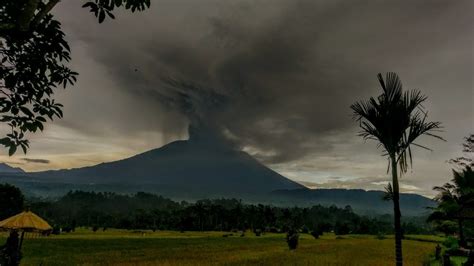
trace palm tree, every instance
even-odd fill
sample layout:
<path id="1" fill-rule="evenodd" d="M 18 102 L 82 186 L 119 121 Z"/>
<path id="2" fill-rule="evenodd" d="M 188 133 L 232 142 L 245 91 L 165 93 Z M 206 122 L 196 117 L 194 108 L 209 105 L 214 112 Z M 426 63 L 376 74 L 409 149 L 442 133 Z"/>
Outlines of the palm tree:
<path id="1" fill-rule="evenodd" d="M 401 216 L 399 201 L 399 188 L 398 177 L 399 179 L 398 167 L 400 170 L 400 174 L 405 173 L 412 164 L 412 156 L 411 147 L 415 146 L 430 150 L 429 149 L 414 142 L 419 136 L 426 135 L 441 139 L 443 139 L 433 133 L 437 131 L 441 128 L 439 122 L 426 122 L 427 114 L 421 104 L 428 98 L 416 90 L 403 91 L 401 81 L 396 73 L 387 73 L 385 80 L 379 72 L 378 78 L 383 91 L 381 95 L 376 98 L 371 97 L 368 101 L 361 101 L 351 105 L 355 118 L 360 124 L 362 131 L 358 134 L 366 140 L 374 140 L 379 142 L 378 147 L 382 147 L 384 151 L 383 155 L 388 157 L 389 162 L 388 166 L 392 171 L 391 196 L 394 206 L 395 247 L 396 253 L 396 265 L 403 265 L 402 248 L 401 242 L 402 236 L 400 220 Z"/>
<path id="2" fill-rule="evenodd" d="M 474 170 L 468 166 L 459 171 L 453 170 L 453 178 L 450 183 L 445 183 L 442 187 L 437 186 L 432 188 L 440 193 L 434 198 L 438 203 L 438 205 L 428 219 L 429 221 L 440 220 L 457 220 L 458 224 L 460 246 L 466 246 L 466 241 L 464 236 L 463 225 L 464 218 L 462 214 L 463 210 L 470 208 L 474 208 Z"/>

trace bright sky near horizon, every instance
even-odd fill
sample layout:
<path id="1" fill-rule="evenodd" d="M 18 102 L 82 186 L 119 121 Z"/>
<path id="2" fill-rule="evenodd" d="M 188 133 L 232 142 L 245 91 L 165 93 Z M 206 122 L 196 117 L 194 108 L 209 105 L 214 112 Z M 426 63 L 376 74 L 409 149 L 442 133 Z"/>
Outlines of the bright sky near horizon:
<path id="1" fill-rule="evenodd" d="M 30 136 L 31 148 L 27 155 L 19 154 L 9 158 L 3 151 L 0 161 L 31 171 L 88 166 L 124 158 L 161 146 L 174 140 L 187 138 L 187 124 L 196 116 L 227 136 L 266 165 L 287 177 L 311 187 L 327 187 L 381 189 L 388 183 L 387 162 L 374 142 L 365 143 L 358 135 L 357 123 L 352 120 L 349 104 L 381 93 L 376 76 L 378 72 L 394 71 L 399 74 L 406 89 L 417 88 L 429 97 L 426 106 L 430 119 L 443 122 L 445 143 L 425 137 L 419 142 L 432 148 L 433 152 L 415 149 L 413 169 L 401 179 L 401 191 L 432 195 L 432 188 L 451 179 L 449 159 L 460 155 L 462 138 L 474 132 L 473 39 L 473 0 L 447 1 L 439 0 L 367 1 L 243 0 L 233 1 L 211 0 L 155 0 L 150 9 L 142 13 L 118 12 L 116 20 L 108 20 L 100 26 L 79 1 L 61 1 L 53 12 L 61 22 L 72 49 L 72 68 L 80 74 L 76 86 L 57 93 L 58 100 L 65 105 L 65 118 L 47 124 L 43 133 Z M 158 97 L 164 92 L 159 78 L 168 75 L 199 83 L 226 96 L 230 103 L 216 109 L 205 102 L 195 103 L 193 113 L 165 103 Z"/>

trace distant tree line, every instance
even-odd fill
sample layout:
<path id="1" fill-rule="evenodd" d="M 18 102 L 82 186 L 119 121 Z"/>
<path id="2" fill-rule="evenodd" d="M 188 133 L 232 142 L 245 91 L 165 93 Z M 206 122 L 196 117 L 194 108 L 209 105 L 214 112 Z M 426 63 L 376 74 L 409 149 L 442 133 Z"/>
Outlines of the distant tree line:
<path id="1" fill-rule="evenodd" d="M 109 228 L 187 231 L 214 231 L 251 230 L 255 232 L 286 232 L 291 229 L 301 232 L 319 235 L 325 232 L 333 231 L 337 234 L 393 234 L 393 224 L 391 215 L 375 217 L 369 217 L 361 216 L 353 212 L 351 207 L 339 208 L 335 206 L 326 207 L 319 205 L 308 208 L 293 207 L 289 208 L 258 204 L 245 204 L 236 199 L 210 199 L 200 200 L 194 203 L 184 202 L 176 202 L 158 195 L 141 192 L 131 195 L 125 195 L 107 192 L 103 193 L 78 191 L 72 191 L 55 201 L 35 201 L 30 204 L 32 210 L 49 221 L 53 225 L 66 231 L 72 230 L 76 227 L 89 227 L 95 230 L 105 230 Z M 425 218 L 414 218 L 403 223 L 404 229 L 407 234 L 429 233 L 431 229 L 425 222 Z"/>
<path id="2" fill-rule="evenodd" d="M 474 134 L 470 134 L 462 145 L 465 156 L 458 157 L 449 161 L 454 167 L 452 171 L 453 177 L 450 181 L 441 186 L 435 186 L 433 189 L 439 193 L 435 198 L 438 204 L 429 217 L 428 220 L 432 222 L 437 230 L 443 232 L 447 235 L 457 233 L 459 240 L 459 245 L 463 247 L 468 247 L 468 240 L 473 241 L 474 235 L 474 144 Z"/>

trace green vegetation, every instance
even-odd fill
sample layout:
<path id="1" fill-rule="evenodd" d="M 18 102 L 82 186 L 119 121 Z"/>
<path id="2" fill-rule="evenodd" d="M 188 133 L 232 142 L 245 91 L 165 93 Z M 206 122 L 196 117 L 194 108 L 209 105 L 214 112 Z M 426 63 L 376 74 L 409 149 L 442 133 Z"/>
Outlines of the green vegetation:
<path id="1" fill-rule="evenodd" d="M 0 184 L 0 220 L 2 220 L 9 217 L 19 213 L 19 212 L 23 211 L 24 205 L 24 197 L 20 189 L 14 186 L 7 184 Z"/>
<path id="2" fill-rule="evenodd" d="M 450 161 L 455 164 L 459 170 L 453 169 L 453 177 L 451 182 L 446 183 L 442 186 L 437 186 L 433 188 L 439 194 L 434 198 L 438 203 L 438 205 L 428 219 L 435 222 L 436 226 L 442 230 L 449 231 L 453 226 L 457 227 L 460 245 L 464 247 L 467 247 L 466 236 L 466 228 L 469 234 L 473 227 L 474 211 L 474 164 L 471 158 L 461 157 Z M 466 142 L 463 146 L 463 151 L 470 154 L 474 153 L 474 135 L 465 138 Z"/>
<path id="3" fill-rule="evenodd" d="M 369 100 L 357 102 L 351 106 L 356 120 L 358 121 L 361 128 L 359 135 L 366 140 L 374 140 L 378 142 L 378 147 L 383 148 L 383 155 L 388 157 L 389 161 L 389 167 L 392 173 L 392 182 L 386 187 L 387 191 L 386 199 L 392 201 L 394 205 L 394 221 L 395 237 L 396 265 L 399 266 L 403 265 L 402 247 L 403 229 L 401 223 L 400 199 L 399 190 L 399 179 L 401 175 L 407 172 L 409 166 L 412 165 L 412 146 L 420 147 L 429 150 L 429 148 L 420 145 L 414 142 L 419 138 L 424 135 L 442 139 L 434 133 L 441 128 L 440 122 L 427 122 L 427 113 L 424 109 L 423 104 L 427 97 L 417 90 L 403 91 L 401 80 L 396 73 L 388 72 L 384 81 L 382 74 L 378 73 L 378 80 L 384 92 L 376 98 L 371 97 Z"/>
<path id="4" fill-rule="evenodd" d="M 253 265 L 257 264 L 270 265 L 335 265 L 392 265 L 395 257 L 393 250 L 393 236 L 387 236 L 387 239 L 379 240 L 373 236 L 363 235 L 349 235 L 336 238 L 335 234 L 324 234 L 318 240 L 309 234 L 301 234 L 297 250 L 290 251 L 285 241 L 285 234 L 266 233 L 258 237 L 248 231 L 243 238 L 237 233 L 227 237 L 222 237 L 226 232 L 198 232 L 142 231 L 110 230 L 93 232 L 89 229 L 79 228 L 76 232 L 46 237 L 28 237 L 24 244 L 22 265 L 65 265 L 88 264 L 115 265 L 153 265 L 158 262 L 164 265 L 211 265 L 215 264 L 238 265 Z M 435 243 L 411 240 L 407 240 L 403 243 L 406 254 L 404 259 L 407 265 L 422 265 L 434 251 Z"/>
<path id="5" fill-rule="evenodd" d="M 63 116 L 62 105 L 56 102 L 53 96 L 57 87 L 72 85 L 76 82 L 77 73 L 70 69 L 67 65 L 71 58 L 69 45 L 61 28 L 61 23 L 55 19 L 51 11 L 61 0 L 16 0 L 16 1 L 0 1 L 0 91 L 2 95 L 0 99 L 0 123 L 11 128 L 11 133 L 0 139 L 0 143 L 9 149 L 9 155 L 13 155 L 20 146 L 25 154 L 30 144 L 25 134 L 32 132 L 42 131 L 48 119 L 52 120 Z M 151 0 L 96 0 L 92 1 L 83 1 L 83 7 L 89 9 L 97 18 L 100 24 L 107 17 L 114 18 L 114 11 L 119 8 L 135 11 L 142 11 L 150 6 Z"/>
<path id="6" fill-rule="evenodd" d="M 326 207 L 318 205 L 306 208 L 297 207 L 287 208 L 258 204 L 245 204 L 235 199 L 200 200 L 195 203 L 182 202 L 178 203 L 160 196 L 141 192 L 134 195 L 123 195 L 112 193 L 102 193 L 75 191 L 67 194 L 56 201 L 44 202 L 37 201 L 30 204 L 31 210 L 50 222 L 52 226 L 68 231 L 72 230 L 76 227 L 95 227 L 98 231 L 107 228 L 165 230 L 186 231 L 228 231 L 247 230 L 265 232 L 287 232 L 290 228 L 305 233 L 314 232 L 323 233 L 332 231 L 339 235 L 354 234 L 393 234 L 392 217 L 388 215 L 373 217 L 361 216 L 353 212 L 352 207 L 338 208 L 334 206 Z M 432 232 L 424 217 L 416 218 L 407 217 L 404 221 L 403 226 L 406 234 L 427 234 Z"/>

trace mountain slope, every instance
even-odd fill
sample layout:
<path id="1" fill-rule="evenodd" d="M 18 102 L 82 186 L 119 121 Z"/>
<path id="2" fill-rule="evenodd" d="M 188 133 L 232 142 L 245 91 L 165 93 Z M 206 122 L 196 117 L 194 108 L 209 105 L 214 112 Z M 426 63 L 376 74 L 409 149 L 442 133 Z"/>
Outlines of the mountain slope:
<path id="1" fill-rule="evenodd" d="M 0 173 L 0 182 L 7 182 L 16 185 L 29 195 L 43 197 L 63 195 L 70 190 L 101 191 L 111 191 L 121 193 L 134 193 L 140 191 L 158 194 L 177 200 L 193 200 L 218 197 L 243 199 L 248 202 L 273 204 L 280 206 L 290 206 L 335 205 L 341 207 L 349 205 L 357 212 L 363 214 L 376 214 L 391 213 L 392 207 L 391 202 L 382 201 L 383 191 L 366 191 L 358 189 L 347 190 L 341 189 L 309 189 L 284 177 L 261 164 L 247 153 L 232 149 L 225 145 L 214 145 L 206 141 L 176 141 L 162 147 L 122 160 L 82 168 L 29 173 Z M 401 194 L 402 215 L 416 216 L 426 213 L 426 207 L 434 205 L 431 200 L 419 195 Z"/>
<path id="2" fill-rule="evenodd" d="M 296 204 L 310 206 L 315 204 L 328 205 L 335 205 L 339 207 L 350 205 L 356 212 L 370 215 L 371 212 L 391 214 L 393 210 L 393 202 L 382 200 L 385 192 L 381 191 L 367 191 L 360 189 L 296 189 L 294 190 L 280 190 L 272 192 L 271 196 L 274 200 L 287 201 L 292 201 Z M 430 212 L 427 207 L 435 207 L 435 201 L 420 195 L 414 194 L 400 193 L 400 204 L 403 215 L 412 216 L 418 216 Z"/>
<path id="3" fill-rule="evenodd" d="M 5 163 L 0 163 L 0 173 L 25 173 L 24 170 L 18 167 L 12 167 L 9 165 Z"/>
<path id="4" fill-rule="evenodd" d="M 146 185 L 166 187 L 170 190 L 183 193 L 188 195 L 198 191 L 201 196 L 221 196 L 259 193 L 264 194 L 281 189 L 305 189 L 303 186 L 286 178 L 266 167 L 246 153 L 216 145 L 208 145 L 203 143 L 190 141 L 176 141 L 167 145 L 123 160 L 101 164 L 89 167 L 75 169 L 50 171 L 31 173 L 30 176 L 45 182 L 56 182 L 72 184 L 95 184 Z"/>

